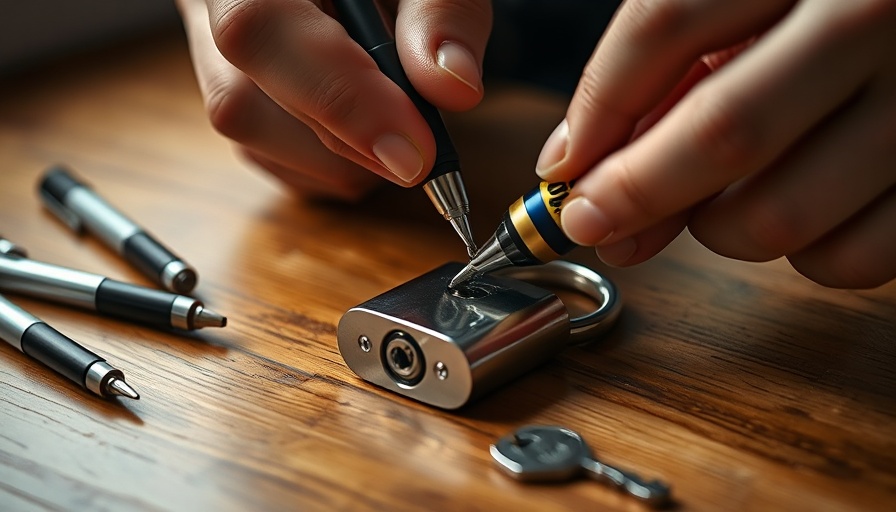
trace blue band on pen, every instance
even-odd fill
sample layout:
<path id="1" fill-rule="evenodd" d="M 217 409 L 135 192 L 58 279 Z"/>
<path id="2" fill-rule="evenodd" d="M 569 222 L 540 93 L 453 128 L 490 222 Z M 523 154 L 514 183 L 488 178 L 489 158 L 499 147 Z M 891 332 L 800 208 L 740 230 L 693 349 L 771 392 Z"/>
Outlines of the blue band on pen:
<path id="1" fill-rule="evenodd" d="M 554 220 L 547 207 L 541 193 L 541 189 L 537 187 L 528 193 L 524 198 L 524 205 L 527 213 L 538 232 L 551 249 L 555 252 L 560 255 L 567 253 L 576 246 L 565 236 L 560 227 Z"/>

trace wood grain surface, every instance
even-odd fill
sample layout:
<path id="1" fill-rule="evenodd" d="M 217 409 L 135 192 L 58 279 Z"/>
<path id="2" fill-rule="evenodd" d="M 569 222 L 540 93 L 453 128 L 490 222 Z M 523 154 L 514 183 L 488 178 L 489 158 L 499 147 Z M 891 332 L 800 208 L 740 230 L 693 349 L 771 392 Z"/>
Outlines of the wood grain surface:
<path id="1" fill-rule="evenodd" d="M 143 284 L 152 284 L 94 238 L 73 236 L 41 206 L 36 195 L 37 178 L 50 164 L 64 163 L 199 270 L 198 297 L 230 319 L 227 328 L 186 334 L 156 330 L 18 296 L 11 299 L 120 367 L 143 397 L 138 401 L 98 399 L 5 344 L 0 344 L 0 510 L 640 510 L 639 503 L 588 479 L 560 485 L 522 485 L 504 476 L 490 461 L 488 444 L 522 424 L 561 424 L 581 432 L 602 460 L 672 484 L 678 510 L 894 510 L 896 501 L 896 282 L 870 292 L 825 289 L 796 274 L 784 261 L 753 265 L 717 257 L 685 235 L 652 261 L 627 270 L 605 268 L 584 248 L 571 256 L 614 279 L 627 303 L 616 330 L 595 345 L 574 349 L 462 410 L 446 413 L 366 384 L 346 367 L 336 347 L 336 323 L 347 309 L 450 260 L 464 260 L 464 248 L 419 191 L 391 187 L 366 202 L 350 206 L 297 199 L 270 177 L 249 168 L 208 124 L 182 37 L 175 35 L 54 65 L 0 85 L 0 233 L 29 250 L 31 257 Z M 448 119 L 465 166 L 477 237 L 484 239 L 510 201 L 536 182 L 532 167 L 542 142 L 563 115 L 563 99 L 520 88 L 495 87 L 477 110 Z"/>

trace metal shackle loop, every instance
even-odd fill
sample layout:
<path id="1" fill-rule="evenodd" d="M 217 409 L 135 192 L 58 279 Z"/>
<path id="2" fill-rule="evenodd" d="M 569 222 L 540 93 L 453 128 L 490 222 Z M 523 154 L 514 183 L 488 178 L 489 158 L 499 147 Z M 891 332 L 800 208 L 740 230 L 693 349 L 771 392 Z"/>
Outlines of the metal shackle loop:
<path id="1" fill-rule="evenodd" d="M 597 337 L 606 332 L 613 326 L 621 311 L 622 303 L 616 288 L 610 280 L 591 269 L 582 265 L 563 260 L 555 260 L 543 265 L 527 267 L 511 267 L 496 273 L 552 290 L 567 290 L 577 292 L 596 301 L 598 305 L 597 309 L 580 316 L 570 318 L 570 345 L 581 345 L 594 341 Z"/>

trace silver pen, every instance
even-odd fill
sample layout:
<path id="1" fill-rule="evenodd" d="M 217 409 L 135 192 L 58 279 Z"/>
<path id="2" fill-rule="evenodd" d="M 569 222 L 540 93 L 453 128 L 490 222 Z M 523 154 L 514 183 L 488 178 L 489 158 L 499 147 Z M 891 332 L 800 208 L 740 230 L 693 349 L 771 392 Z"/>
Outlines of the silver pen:
<path id="1" fill-rule="evenodd" d="M 103 276 L 29 259 L 22 248 L 0 237 L 0 291 L 13 292 L 72 305 L 96 311 L 102 314 L 127 320 L 161 327 L 191 330 L 206 327 L 225 327 L 226 317 L 205 308 L 201 301 L 190 297 L 114 280 Z"/>
<path id="2" fill-rule="evenodd" d="M 138 393 L 126 382 L 122 371 L 111 366 L 101 357 L 90 351 L 0 295 L 0 338 L 27 355 L 39 361 L 67 378 L 101 397 L 122 396 L 133 399 L 139 399 Z"/>
<path id="3" fill-rule="evenodd" d="M 75 232 L 89 231 L 147 275 L 172 292 L 188 293 L 195 287 L 198 277 L 196 271 L 150 235 L 137 224 L 117 210 L 86 185 L 76 179 L 62 166 L 54 166 L 46 172 L 39 186 L 40 195 L 46 207 Z"/>

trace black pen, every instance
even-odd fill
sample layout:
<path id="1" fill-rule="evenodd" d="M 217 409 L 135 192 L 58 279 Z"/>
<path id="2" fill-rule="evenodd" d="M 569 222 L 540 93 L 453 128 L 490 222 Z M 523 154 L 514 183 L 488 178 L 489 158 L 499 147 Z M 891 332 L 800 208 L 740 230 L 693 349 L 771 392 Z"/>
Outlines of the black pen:
<path id="1" fill-rule="evenodd" d="M 179 293 L 188 293 L 196 286 L 197 272 L 151 236 L 138 225 L 104 200 L 86 185 L 75 179 L 64 167 L 56 166 L 46 172 L 38 189 L 46 207 L 77 233 L 87 229 L 144 273 L 155 280 L 168 290 Z"/>
<path id="2" fill-rule="evenodd" d="M 27 355 L 41 362 L 67 378 L 101 397 L 122 396 L 133 399 L 139 399 L 139 395 L 125 380 L 123 372 L 109 365 L 105 360 L 54 329 L 9 301 L 0 294 L 0 338 Z"/>
<path id="3" fill-rule="evenodd" d="M 333 4 L 338 14 L 340 21 L 348 33 L 374 60 L 382 72 L 402 89 L 413 102 L 431 129 L 436 143 L 437 154 L 434 165 L 424 181 L 424 190 L 440 214 L 449 221 L 464 243 L 470 256 L 477 252 L 469 222 L 469 202 L 461 175 L 458 155 L 439 111 L 416 91 L 401 66 L 394 40 L 385 26 L 381 14 L 372 0 L 334 0 Z"/>
<path id="4" fill-rule="evenodd" d="M 190 297 L 118 281 L 99 275 L 28 259 L 23 249 L 0 237 L 0 291 L 14 292 L 91 309 L 103 314 L 128 320 L 163 327 L 190 330 L 206 327 L 225 327 L 226 318 L 204 307 L 202 302 Z"/>

